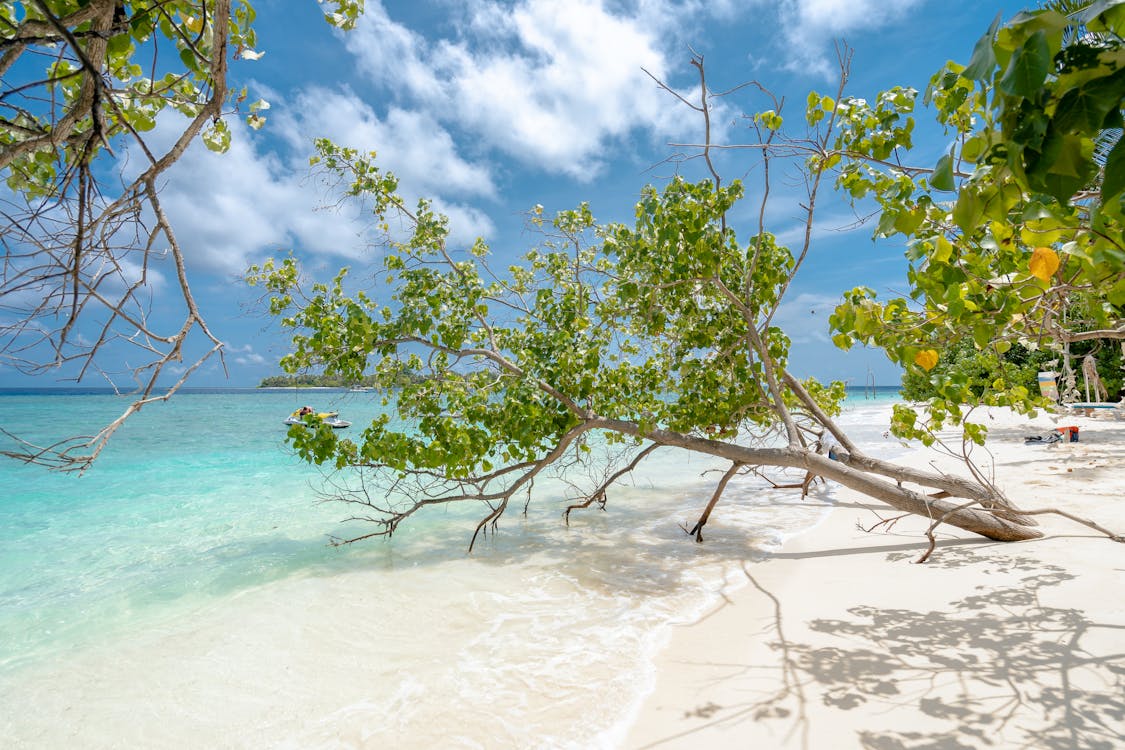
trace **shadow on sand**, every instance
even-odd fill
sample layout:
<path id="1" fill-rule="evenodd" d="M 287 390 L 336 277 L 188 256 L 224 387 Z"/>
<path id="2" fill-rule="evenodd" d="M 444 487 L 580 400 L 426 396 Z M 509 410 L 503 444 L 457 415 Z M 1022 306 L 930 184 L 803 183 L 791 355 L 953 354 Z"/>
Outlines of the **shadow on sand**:
<path id="1" fill-rule="evenodd" d="M 774 738 L 787 737 L 787 746 L 809 748 L 810 735 L 823 737 L 812 724 L 824 710 L 809 711 L 814 701 L 841 713 L 860 709 L 874 720 L 903 710 L 917 717 L 916 729 L 866 730 L 850 741 L 840 736 L 838 747 L 860 747 L 866 750 L 970 750 L 986 747 L 1086 750 L 1111 750 L 1122 746 L 1125 729 L 1125 623 L 1096 622 L 1080 610 L 1042 604 L 1041 593 L 1076 577 L 1063 568 L 1029 558 L 985 559 L 968 546 L 949 546 L 933 561 L 948 568 L 979 564 L 1017 576 L 1016 584 L 977 587 L 976 592 L 931 612 L 858 605 L 841 618 L 808 621 L 809 630 L 825 635 L 813 644 L 788 639 L 783 627 L 783 601 L 759 585 L 748 568 L 743 568 L 752 585 L 774 605 L 770 647 L 779 659 L 773 666 L 744 664 L 743 676 L 767 671 L 772 692 L 740 705 L 720 706 L 712 703 L 687 710 L 684 716 L 706 720 L 705 726 L 753 721 L 774 723 Z M 649 745 L 690 738 L 692 731 Z M 893 552 L 888 558 L 912 557 L 917 552 Z M 892 721 L 898 728 L 910 724 L 900 717 Z"/>

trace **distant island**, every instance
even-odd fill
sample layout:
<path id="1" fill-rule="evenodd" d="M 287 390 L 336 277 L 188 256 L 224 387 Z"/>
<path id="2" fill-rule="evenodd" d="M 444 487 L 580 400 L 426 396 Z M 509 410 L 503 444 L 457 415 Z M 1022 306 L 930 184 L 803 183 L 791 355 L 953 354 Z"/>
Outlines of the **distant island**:
<path id="1" fill-rule="evenodd" d="M 366 376 L 358 381 L 349 381 L 337 376 L 307 373 L 295 375 L 278 375 L 265 377 L 258 384 L 257 388 L 373 388 L 375 384 L 375 375 Z M 422 379 L 422 375 L 412 374 L 403 374 L 401 383 L 417 382 Z"/>

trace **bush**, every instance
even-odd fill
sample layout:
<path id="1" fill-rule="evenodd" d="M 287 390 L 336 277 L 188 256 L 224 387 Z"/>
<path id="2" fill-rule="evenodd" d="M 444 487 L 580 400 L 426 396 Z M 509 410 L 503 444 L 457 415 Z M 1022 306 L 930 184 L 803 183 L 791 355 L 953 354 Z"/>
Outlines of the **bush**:
<path id="1" fill-rule="evenodd" d="M 977 349 L 971 340 L 965 339 L 940 349 L 939 363 L 928 372 L 918 367 L 907 368 L 902 377 L 902 395 L 908 401 L 925 401 L 938 395 L 938 386 L 952 382 L 968 388 L 975 397 L 979 398 L 991 388 L 997 379 L 1002 379 L 1007 386 L 1021 386 L 1038 395 L 1038 372 L 1043 371 L 1062 372 L 1062 354 L 1051 350 L 1036 349 L 1017 343 L 1001 356 L 993 349 Z M 1088 354 L 1094 353 L 1099 375 L 1109 394 L 1109 400 L 1115 401 L 1125 396 L 1122 367 L 1122 354 L 1117 342 L 1091 341 L 1071 344 L 1071 359 L 1080 396 L 1085 397 L 1081 368 L 1082 359 Z"/>

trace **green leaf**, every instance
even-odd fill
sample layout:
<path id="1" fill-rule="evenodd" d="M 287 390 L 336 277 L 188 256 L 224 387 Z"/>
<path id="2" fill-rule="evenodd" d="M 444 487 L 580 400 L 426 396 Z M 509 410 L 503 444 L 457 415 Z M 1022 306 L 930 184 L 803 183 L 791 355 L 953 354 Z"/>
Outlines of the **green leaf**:
<path id="1" fill-rule="evenodd" d="M 1119 36 L 1125 34 L 1125 0 L 1098 0 L 1093 3 L 1078 16 L 1078 22 L 1086 26 L 1091 31 L 1099 31 L 1103 30 L 1111 32 Z"/>
<path id="2" fill-rule="evenodd" d="M 1101 130 L 1110 112 L 1115 112 L 1120 109 L 1125 91 L 1125 70 L 1121 70 L 1111 76 L 1094 80 L 1067 91 L 1058 102 L 1054 119 L 1054 126 L 1063 133 L 1093 134 Z"/>
<path id="3" fill-rule="evenodd" d="M 987 142 L 985 138 L 981 136 L 976 136 L 969 139 L 963 144 L 960 155 L 962 160 L 971 163 L 975 163 L 987 149 Z"/>
<path id="4" fill-rule="evenodd" d="M 930 185 L 935 189 L 949 192 L 955 190 L 955 186 L 953 174 L 953 162 L 952 155 L 947 153 L 938 160 L 930 179 Z"/>
<path id="5" fill-rule="evenodd" d="M 892 235 L 895 227 L 896 219 L 896 214 L 890 210 L 885 210 L 880 217 L 878 225 L 875 232 L 875 237 L 888 237 Z"/>
<path id="6" fill-rule="evenodd" d="M 762 124 L 767 129 L 773 131 L 779 130 L 782 127 L 783 121 L 782 117 L 773 110 L 759 113 L 755 116 L 755 120 Z"/>
<path id="7" fill-rule="evenodd" d="M 107 54 L 112 58 L 127 54 L 130 50 L 131 42 L 129 35 L 125 34 L 119 34 L 110 38 L 107 44 Z"/>
<path id="8" fill-rule="evenodd" d="M 962 188 L 953 210 L 953 218 L 956 225 L 967 233 L 975 231 L 983 214 L 983 205 L 974 189 Z"/>
<path id="9" fill-rule="evenodd" d="M 191 49 L 187 48 L 180 49 L 179 57 L 187 69 L 194 72 L 199 72 L 199 62 L 197 57 Z"/>
<path id="10" fill-rule="evenodd" d="M 1048 137 L 1043 154 L 1033 169 L 1029 169 L 1028 176 L 1033 188 L 1041 190 L 1053 196 L 1061 203 L 1066 204 L 1076 192 L 1087 186 L 1093 175 L 1092 152 L 1092 140 L 1073 135 L 1062 135 L 1057 133 Z"/>
<path id="11" fill-rule="evenodd" d="M 1125 137 L 1119 139 L 1107 158 L 1104 168 L 1101 192 L 1101 201 L 1103 205 L 1107 205 L 1113 199 L 1125 190 Z"/>
<path id="12" fill-rule="evenodd" d="M 952 255 L 953 249 L 952 243 L 946 237 L 939 235 L 936 240 L 934 252 L 932 256 L 933 260 L 943 263 L 948 263 Z"/>
<path id="13" fill-rule="evenodd" d="M 990 81 L 997 62 L 993 48 L 993 42 L 1002 18 L 1002 13 L 998 13 L 991 25 L 988 32 L 976 42 L 969 64 L 962 73 L 963 77 L 971 80 Z"/>
<path id="14" fill-rule="evenodd" d="M 220 153 L 224 152 L 229 148 L 231 141 L 231 134 L 225 121 L 221 119 L 216 119 L 211 127 L 204 131 L 201 136 L 204 143 L 209 150 Z"/>
<path id="15" fill-rule="evenodd" d="M 1116 307 L 1121 308 L 1125 308 L 1125 277 L 1117 281 L 1107 293 L 1106 297 L 1109 302 Z"/>
<path id="16" fill-rule="evenodd" d="M 914 233 L 925 218 L 925 213 L 923 209 L 916 208 L 913 210 L 905 209 L 894 215 L 894 228 L 896 231 L 906 235 L 910 235 Z"/>
<path id="17" fill-rule="evenodd" d="M 1046 114 L 1041 109 L 1034 107 L 1023 107 L 1016 125 L 1011 131 L 1010 138 L 1013 143 L 1037 151 L 1041 150 L 1044 139 L 1049 129 L 1050 121 Z"/>
<path id="18" fill-rule="evenodd" d="M 1026 98 L 1034 98 L 1040 91 L 1049 71 L 1051 63 L 1051 54 L 1048 43 L 1047 34 L 1043 31 L 1035 31 L 1015 52 L 999 84 L 1000 90 L 1012 96 L 1018 96 Z"/>

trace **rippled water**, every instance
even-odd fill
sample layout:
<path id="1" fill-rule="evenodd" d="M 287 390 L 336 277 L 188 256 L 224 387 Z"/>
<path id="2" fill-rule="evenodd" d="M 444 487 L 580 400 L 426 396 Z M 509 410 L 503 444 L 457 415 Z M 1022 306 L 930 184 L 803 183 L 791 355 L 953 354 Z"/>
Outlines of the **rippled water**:
<path id="1" fill-rule="evenodd" d="M 1 734 L 41 747 L 80 737 L 84 746 L 177 746 L 177 737 L 226 746 L 335 746 L 345 736 L 403 747 L 610 747 L 650 682 L 652 660 L 670 622 L 689 620 L 715 601 L 737 564 L 759 559 L 783 539 L 818 521 L 824 509 L 750 479 L 733 482 L 699 546 L 685 537 L 719 477 L 710 461 L 666 450 L 609 495 L 609 509 L 577 512 L 569 527 L 561 522 L 568 489 L 560 482 L 541 482 L 525 515 L 514 508 L 470 556 L 465 549 L 481 507 L 436 509 L 409 521 L 393 539 L 333 549 L 326 542 L 349 512 L 338 504 L 317 502 L 320 473 L 296 460 L 284 445 L 283 417 L 305 401 L 361 423 L 377 411 L 371 395 L 339 392 L 246 391 L 183 394 L 130 419 L 91 471 L 80 477 L 0 461 L 0 693 L 11 696 Z M 128 403 L 114 395 L 0 395 L 6 430 L 45 441 L 99 426 Z M 885 404 L 857 399 L 843 420 L 861 443 L 883 448 Z"/>

